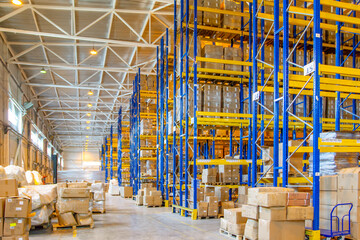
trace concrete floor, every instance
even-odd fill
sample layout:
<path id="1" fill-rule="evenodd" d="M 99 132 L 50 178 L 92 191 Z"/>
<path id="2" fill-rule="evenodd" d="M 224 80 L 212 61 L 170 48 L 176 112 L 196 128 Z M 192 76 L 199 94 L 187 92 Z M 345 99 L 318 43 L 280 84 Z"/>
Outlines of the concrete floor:
<path id="1" fill-rule="evenodd" d="M 219 234 L 219 227 L 220 223 L 219 219 L 206 219 L 193 221 L 189 218 L 182 217 L 177 214 L 170 213 L 171 208 L 148 208 L 141 206 L 136 206 L 134 201 L 130 199 L 124 199 L 120 197 L 108 196 L 106 205 L 107 209 L 106 214 L 94 214 L 95 229 L 79 228 L 75 231 L 68 229 L 62 229 L 52 233 L 52 229 L 42 230 L 34 230 L 30 232 L 30 240 L 45 239 L 49 240 L 66 239 L 79 239 L 83 240 L 98 239 L 104 240 L 127 239 L 148 240 L 157 239 L 155 240 L 164 239 L 168 240 L 173 239 L 227 239 Z"/>

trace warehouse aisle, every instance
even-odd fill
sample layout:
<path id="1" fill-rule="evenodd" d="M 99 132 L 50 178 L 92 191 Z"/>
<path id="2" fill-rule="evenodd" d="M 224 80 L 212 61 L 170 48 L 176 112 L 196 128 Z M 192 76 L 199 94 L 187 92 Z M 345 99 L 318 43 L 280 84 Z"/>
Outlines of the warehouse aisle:
<path id="1" fill-rule="evenodd" d="M 170 210 L 166 208 L 149 208 L 136 206 L 133 200 L 116 197 L 107 196 L 107 214 L 94 214 L 95 225 L 94 229 L 79 228 L 75 233 L 71 229 L 59 230 L 53 233 L 50 229 L 33 231 L 29 234 L 31 240 L 45 239 L 49 240 L 66 239 L 77 239 L 84 240 L 97 239 L 104 240 L 127 239 L 147 240 L 156 239 L 164 239 L 168 240 L 173 239 L 226 239 L 219 234 L 219 219 L 214 219 L 193 221 L 189 218 L 185 218 L 169 212 Z"/>

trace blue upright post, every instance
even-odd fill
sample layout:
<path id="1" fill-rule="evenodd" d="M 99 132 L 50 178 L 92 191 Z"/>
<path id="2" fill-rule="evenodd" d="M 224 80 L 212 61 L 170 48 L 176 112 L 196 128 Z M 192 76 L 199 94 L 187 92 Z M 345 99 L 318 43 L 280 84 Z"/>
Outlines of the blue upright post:
<path id="1" fill-rule="evenodd" d="M 160 189 L 162 193 L 163 196 L 164 194 L 164 38 L 161 38 L 160 45 L 160 75 L 159 80 L 160 84 L 159 88 L 160 92 L 159 100 L 160 100 L 159 108 L 160 112 L 160 144 L 159 142 L 160 148 L 160 168 L 159 172 L 160 176 Z"/>
<path id="2" fill-rule="evenodd" d="M 169 133 L 168 128 L 169 120 L 169 113 L 168 115 L 169 110 L 168 106 L 169 102 L 169 63 L 168 59 L 169 51 L 169 32 L 167 28 L 166 30 L 166 57 L 165 55 L 166 63 L 166 71 L 165 76 L 166 74 L 165 99 L 166 107 L 165 111 L 166 115 L 165 134 L 166 140 L 166 150 L 165 154 L 166 158 L 166 164 L 165 168 L 166 168 L 165 174 L 166 178 L 165 180 L 166 184 L 165 195 L 165 200 L 168 201 L 169 199 L 169 139 L 168 137 Z"/>
<path id="3" fill-rule="evenodd" d="M 283 175 L 282 184 L 283 187 L 287 187 L 288 183 L 288 137 L 289 128 L 288 124 L 289 120 L 288 115 L 288 111 L 287 111 L 289 104 L 289 66 L 288 62 L 289 52 L 289 27 L 288 4 L 288 0 L 283 0 L 283 121 L 283 126 L 282 130 L 283 132 L 282 137 L 283 147 L 282 152 L 283 150 L 282 175 Z"/>
<path id="4" fill-rule="evenodd" d="M 105 169 L 105 163 L 104 148 L 104 144 L 102 144 L 101 149 L 101 170 L 104 171 Z"/>
<path id="5" fill-rule="evenodd" d="M 337 67 L 340 67 L 341 65 L 341 56 L 340 54 L 342 53 L 341 48 L 341 25 L 342 23 L 338 21 L 336 21 L 336 39 L 335 58 L 335 63 Z M 336 91 L 336 95 L 335 114 L 335 131 L 340 131 L 340 122 L 341 108 L 340 103 L 341 105 L 340 92 L 341 91 Z M 336 8 L 336 15 L 340 15 L 340 8 Z M 336 74 L 335 77 L 336 79 L 340 79 L 340 74 Z"/>
<path id="6" fill-rule="evenodd" d="M 173 149 L 172 153 L 173 159 L 172 157 L 173 165 L 173 186 L 172 190 L 173 194 L 173 205 L 176 205 L 176 154 L 177 150 L 176 139 L 177 134 L 176 133 L 176 111 L 177 113 L 176 104 L 177 104 L 176 99 L 176 89 L 177 83 L 176 85 L 177 79 L 176 80 L 177 54 L 177 50 L 176 46 L 177 40 L 176 42 L 177 36 L 177 0 L 174 0 L 174 27 L 173 36 L 174 46 L 173 44 L 174 49 L 173 54 L 174 54 L 173 67 L 173 125 L 172 123 L 173 129 L 172 128 L 173 136 Z M 175 210 L 174 208 L 173 211 Z"/>
<path id="7" fill-rule="evenodd" d="M 279 101 L 279 59 L 280 58 L 279 53 L 279 37 L 280 33 L 279 28 L 279 18 L 280 12 L 279 8 L 280 2 L 278 1 L 274 1 L 274 123 L 273 144 L 274 148 L 273 153 L 273 186 L 278 186 L 278 180 L 279 172 L 278 174 L 279 160 L 279 133 L 280 129 L 279 128 L 280 124 Z"/>
<path id="8" fill-rule="evenodd" d="M 108 155 L 108 150 L 107 141 L 107 137 L 105 137 L 105 183 L 107 183 L 108 182 L 109 172 Z"/>
<path id="9" fill-rule="evenodd" d="M 157 154 L 156 159 L 156 180 L 157 190 L 161 190 L 159 189 L 160 185 L 160 178 L 159 180 L 160 172 L 160 161 L 161 161 L 159 148 L 159 144 L 160 140 L 159 137 L 160 133 L 159 124 L 159 106 L 160 102 L 159 95 L 159 91 L 160 85 L 159 87 L 160 79 L 161 75 L 159 70 L 161 65 L 161 59 L 159 59 L 159 47 L 157 47 L 157 56 L 156 54 L 157 62 L 157 68 L 156 87 L 156 135 L 157 133 L 156 140 L 156 150 Z"/>
<path id="10" fill-rule="evenodd" d="M 313 34 L 314 38 L 314 51 L 315 71 L 313 85 L 313 149 L 313 205 L 314 209 L 313 230 L 319 230 L 319 200 L 320 190 L 319 186 L 320 164 L 320 158 L 319 145 L 318 143 L 320 135 L 320 71 L 319 67 L 322 55 L 321 46 L 322 37 L 320 25 L 320 0 L 314 0 L 314 18 L 313 22 L 314 32 Z"/>
<path id="11" fill-rule="evenodd" d="M 256 144 L 257 134 L 257 104 L 258 106 L 256 99 L 253 98 L 253 96 L 249 96 L 250 99 L 252 103 L 252 115 L 253 113 L 252 120 L 252 143 L 251 148 L 252 156 L 251 154 L 252 160 L 252 171 L 251 178 L 252 176 L 251 186 L 254 187 L 256 186 L 257 178 L 257 148 Z M 256 60 L 257 53 L 257 49 L 258 39 L 257 35 L 258 29 L 256 13 L 257 13 L 257 4 L 258 6 L 257 0 L 254 0 L 253 3 L 252 9 L 253 13 L 252 22 L 253 35 L 252 60 L 252 92 L 254 95 L 257 91 L 257 79 L 258 75 L 257 58 Z"/>
<path id="12" fill-rule="evenodd" d="M 118 157 L 117 170 L 117 174 L 119 186 L 123 185 L 122 184 L 122 107 L 120 107 L 118 115 L 118 124 L 117 128 L 118 132 L 117 139 L 118 139 L 117 150 Z"/>
<path id="13" fill-rule="evenodd" d="M 197 56 L 197 4 L 197 0 L 194 0 L 194 60 L 195 58 L 194 65 L 193 91 L 194 107 L 193 111 L 194 115 L 193 117 L 194 125 L 193 134 L 194 138 L 193 143 L 193 149 L 196 149 L 197 145 L 197 115 L 196 113 L 198 109 L 197 102 L 197 90 L 198 86 L 197 79 L 197 60 L 196 62 Z M 194 151 L 193 155 L 193 183 L 194 193 L 193 195 L 194 209 L 197 209 L 197 157 L 197 153 L 198 152 Z"/>
<path id="14" fill-rule="evenodd" d="M 140 111 L 140 96 L 141 84 L 140 86 L 141 78 L 140 80 L 141 76 L 140 68 L 138 69 L 137 80 L 137 93 L 138 91 L 137 100 L 137 108 L 138 116 L 137 114 L 138 121 L 137 119 L 138 125 L 138 139 L 137 137 L 138 145 L 137 143 L 138 149 L 137 147 L 138 155 L 138 173 L 137 177 L 138 181 L 137 186 L 137 190 L 141 189 L 141 166 L 140 151 L 141 147 L 140 130 L 140 122 L 141 118 Z"/>
<path id="15" fill-rule="evenodd" d="M 110 180 L 113 179 L 113 126 L 111 126 L 110 131 Z"/>

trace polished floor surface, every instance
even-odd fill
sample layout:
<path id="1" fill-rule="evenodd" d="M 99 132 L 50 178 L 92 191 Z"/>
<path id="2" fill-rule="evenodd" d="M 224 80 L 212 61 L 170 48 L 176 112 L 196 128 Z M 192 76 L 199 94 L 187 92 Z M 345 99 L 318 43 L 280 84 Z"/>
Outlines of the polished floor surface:
<path id="1" fill-rule="evenodd" d="M 104 214 L 94 214 L 95 227 L 93 229 L 79 228 L 74 231 L 71 229 L 61 229 L 55 232 L 50 229 L 44 230 L 35 230 L 30 232 L 30 240 L 45 239 L 53 240 L 62 239 L 79 239 L 83 240 L 98 239 L 103 240 L 132 239 L 141 240 L 164 239 L 168 240 L 173 239 L 227 239 L 219 234 L 219 219 L 206 219 L 193 221 L 189 218 L 182 217 L 177 214 L 170 213 L 171 208 L 148 208 L 140 206 L 136 206 L 134 201 L 130 199 L 124 199 L 120 197 L 108 196 L 107 203 L 107 212 Z"/>

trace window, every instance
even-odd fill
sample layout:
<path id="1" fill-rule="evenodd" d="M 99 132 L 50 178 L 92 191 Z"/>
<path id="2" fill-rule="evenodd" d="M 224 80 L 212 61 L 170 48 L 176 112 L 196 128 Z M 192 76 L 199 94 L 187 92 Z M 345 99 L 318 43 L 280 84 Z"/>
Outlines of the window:
<path id="1" fill-rule="evenodd" d="M 8 118 L 10 124 L 16 131 L 20 133 L 22 130 L 22 114 L 21 107 L 17 104 L 15 100 L 11 98 L 9 98 Z"/>
<path id="2" fill-rule="evenodd" d="M 31 131 L 31 139 L 32 143 L 36 146 L 42 151 L 43 151 L 43 145 L 44 137 L 35 130 L 36 131 L 32 130 L 34 131 Z"/>
<path id="3" fill-rule="evenodd" d="M 47 154 L 51 159 L 51 154 L 52 146 L 49 144 L 48 143 L 47 150 Z"/>

